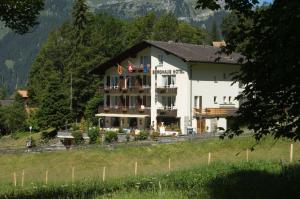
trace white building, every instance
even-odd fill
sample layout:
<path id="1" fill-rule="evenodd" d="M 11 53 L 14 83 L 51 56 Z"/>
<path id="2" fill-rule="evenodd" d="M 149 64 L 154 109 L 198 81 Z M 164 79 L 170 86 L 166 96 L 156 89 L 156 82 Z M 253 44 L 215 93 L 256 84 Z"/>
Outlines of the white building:
<path id="1" fill-rule="evenodd" d="M 106 128 L 131 128 L 144 129 L 153 128 L 159 131 L 162 121 L 167 131 L 179 131 L 183 134 L 187 134 L 187 128 L 192 126 L 195 132 L 199 133 L 208 132 L 215 132 L 221 129 L 217 127 L 227 128 L 227 117 L 233 115 L 240 104 L 234 98 L 239 94 L 240 89 L 238 84 L 232 84 L 232 73 L 239 70 L 238 61 L 241 55 L 234 53 L 229 56 L 221 55 L 217 53 L 220 49 L 215 47 L 182 43 L 151 41 L 143 41 L 101 65 L 96 68 L 94 72 L 104 76 L 102 85 L 100 91 L 104 96 L 104 106 L 99 107 L 99 112 L 96 116 L 102 117 Z"/>

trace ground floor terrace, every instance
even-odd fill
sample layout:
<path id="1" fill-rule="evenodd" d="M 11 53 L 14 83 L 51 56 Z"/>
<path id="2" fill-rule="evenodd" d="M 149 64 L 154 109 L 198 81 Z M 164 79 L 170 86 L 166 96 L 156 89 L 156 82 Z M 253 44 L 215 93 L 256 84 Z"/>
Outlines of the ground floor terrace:
<path id="1" fill-rule="evenodd" d="M 100 127 L 109 130 L 117 130 L 121 128 L 127 132 L 138 130 L 136 131 L 144 131 L 157 132 L 163 135 L 194 134 L 212 133 L 216 133 L 221 132 L 227 129 L 227 125 L 228 121 L 226 117 L 197 117 L 193 118 L 192 123 L 184 126 L 181 125 L 181 120 L 185 118 L 170 116 L 157 116 L 155 121 L 151 120 L 151 115 L 133 114 L 113 114 L 101 113 L 96 115 L 99 117 L 99 123 Z M 155 127 L 154 122 L 158 123 L 156 129 Z"/>

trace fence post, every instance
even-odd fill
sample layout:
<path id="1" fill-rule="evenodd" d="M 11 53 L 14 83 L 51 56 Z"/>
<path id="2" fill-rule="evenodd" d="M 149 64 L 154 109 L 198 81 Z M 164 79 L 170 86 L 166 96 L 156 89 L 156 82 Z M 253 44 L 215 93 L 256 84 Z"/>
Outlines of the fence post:
<path id="1" fill-rule="evenodd" d="M 45 177 L 45 183 L 47 186 L 48 182 L 48 170 L 46 170 Z"/>
<path id="2" fill-rule="evenodd" d="M 293 144 L 291 144 L 290 147 L 290 163 L 294 162 L 293 161 Z"/>
<path id="3" fill-rule="evenodd" d="M 106 167 L 103 167 L 103 174 L 102 178 L 103 182 L 105 181 L 106 171 Z"/>
<path id="4" fill-rule="evenodd" d="M 137 176 L 137 162 L 135 162 L 135 176 Z"/>
<path id="5" fill-rule="evenodd" d="M 13 181 L 15 188 L 17 185 L 16 172 L 13 172 Z"/>
<path id="6" fill-rule="evenodd" d="M 24 185 L 24 170 L 22 170 L 21 186 L 23 187 Z"/>
<path id="7" fill-rule="evenodd" d="M 169 162 L 168 167 L 170 173 L 171 170 L 171 158 L 169 158 Z"/>
<path id="8" fill-rule="evenodd" d="M 73 165 L 72 170 L 72 183 L 74 183 L 75 173 L 75 167 Z"/>
<path id="9" fill-rule="evenodd" d="M 208 155 L 208 165 L 210 165 L 211 161 L 211 152 L 209 152 Z"/>
<path id="10" fill-rule="evenodd" d="M 246 160 L 248 163 L 249 159 L 249 149 L 247 147 L 246 154 Z"/>

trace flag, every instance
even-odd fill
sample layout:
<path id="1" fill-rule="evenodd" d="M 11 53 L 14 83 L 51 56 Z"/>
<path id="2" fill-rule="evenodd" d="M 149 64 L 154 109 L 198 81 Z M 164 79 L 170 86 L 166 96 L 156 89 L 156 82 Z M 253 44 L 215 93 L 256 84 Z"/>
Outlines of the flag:
<path id="1" fill-rule="evenodd" d="M 117 71 L 119 75 L 122 75 L 123 71 L 122 66 L 118 64 Z"/>
<path id="2" fill-rule="evenodd" d="M 133 64 L 132 63 L 128 61 L 128 71 L 129 73 L 133 72 Z"/>

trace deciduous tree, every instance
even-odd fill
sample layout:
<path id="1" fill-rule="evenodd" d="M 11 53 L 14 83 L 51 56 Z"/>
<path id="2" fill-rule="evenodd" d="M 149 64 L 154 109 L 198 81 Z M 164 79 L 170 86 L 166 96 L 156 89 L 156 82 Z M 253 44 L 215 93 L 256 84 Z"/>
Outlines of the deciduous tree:
<path id="1" fill-rule="evenodd" d="M 44 4 L 43 0 L 2 0 L 0 3 L 0 21 L 4 21 L 6 26 L 10 28 L 16 32 L 22 34 L 27 33 L 30 28 L 38 23 L 37 20 L 37 16 L 42 9 Z"/>
<path id="2" fill-rule="evenodd" d="M 296 0 L 284 1 L 286 0 L 274 0 L 272 4 L 264 7 L 256 8 L 258 0 L 243 0 L 239 1 L 225 0 L 225 8 L 234 11 L 238 19 L 238 24 L 226 35 L 227 45 L 225 51 L 228 53 L 232 52 L 241 42 L 244 45 L 240 52 L 246 57 L 241 65 L 241 71 L 235 76 L 235 80 L 245 85 L 244 90 L 238 98 L 244 100 L 239 109 L 237 117 L 235 117 L 235 125 L 228 131 L 224 134 L 231 137 L 242 133 L 241 125 L 246 125 L 249 129 L 254 131 L 255 138 L 259 139 L 266 135 L 271 134 L 276 138 L 283 137 L 289 138 L 295 140 L 300 140 L 300 55 L 299 57 L 300 31 L 299 25 L 300 19 L 300 1 Z M 198 0 L 198 7 L 204 8 L 216 9 L 220 8 L 218 1 L 212 0 Z"/>

